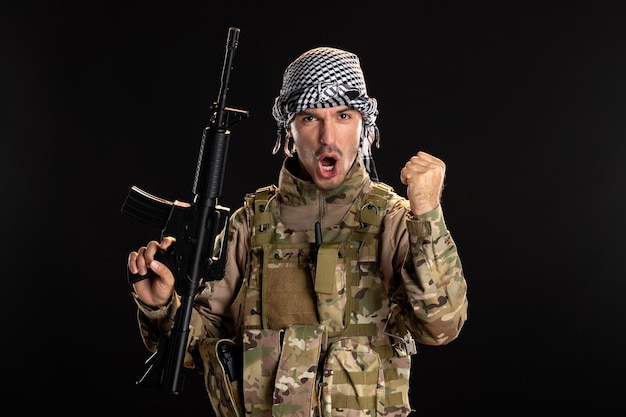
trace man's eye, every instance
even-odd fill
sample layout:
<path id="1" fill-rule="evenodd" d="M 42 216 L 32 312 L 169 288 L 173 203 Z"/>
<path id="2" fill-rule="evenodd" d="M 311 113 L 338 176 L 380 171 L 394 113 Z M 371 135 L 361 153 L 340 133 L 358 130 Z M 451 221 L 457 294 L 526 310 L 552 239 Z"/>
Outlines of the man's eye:
<path id="1" fill-rule="evenodd" d="M 342 113 L 341 115 L 340 113 L 340 118 L 343 119 L 349 119 L 349 115 L 346 113 Z"/>

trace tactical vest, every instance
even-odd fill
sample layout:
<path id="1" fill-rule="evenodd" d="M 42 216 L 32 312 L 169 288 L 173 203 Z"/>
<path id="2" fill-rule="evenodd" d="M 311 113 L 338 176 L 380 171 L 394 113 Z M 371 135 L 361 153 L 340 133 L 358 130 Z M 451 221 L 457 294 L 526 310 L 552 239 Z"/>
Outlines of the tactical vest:
<path id="1" fill-rule="evenodd" d="M 415 345 L 410 334 L 396 316 L 399 309 L 392 304 L 384 287 L 378 263 L 378 247 L 382 220 L 395 195 L 387 185 L 375 183 L 371 192 L 356 199 L 340 224 L 321 230 L 293 231 L 281 224 L 275 199 L 276 186 L 263 187 L 246 196 L 245 205 L 250 221 L 250 258 L 238 299 L 243 307 L 238 321 L 239 331 L 243 338 L 242 361 L 243 379 L 211 401 L 222 415 L 271 416 L 291 415 L 316 416 L 405 416 L 410 412 L 408 392 L 410 369 L 410 357 L 415 351 Z M 219 383 L 209 371 L 206 388 L 218 389 Z M 210 350 L 216 355 L 219 340 Z M 228 404 L 231 394 L 235 405 Z"/>

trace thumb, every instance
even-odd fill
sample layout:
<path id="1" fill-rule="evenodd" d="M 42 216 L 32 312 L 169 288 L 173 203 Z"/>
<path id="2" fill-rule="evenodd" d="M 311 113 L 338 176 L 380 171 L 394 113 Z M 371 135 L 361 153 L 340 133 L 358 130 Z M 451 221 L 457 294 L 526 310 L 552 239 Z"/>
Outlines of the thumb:
<path id="1" fill-rule="evenodd" d="M 152 260 L 150 264 L 150 269 L 158 276 L 169 284 L 174 282 L 174 277 L 172 272 L 167 265 L 157 260 Z"/>

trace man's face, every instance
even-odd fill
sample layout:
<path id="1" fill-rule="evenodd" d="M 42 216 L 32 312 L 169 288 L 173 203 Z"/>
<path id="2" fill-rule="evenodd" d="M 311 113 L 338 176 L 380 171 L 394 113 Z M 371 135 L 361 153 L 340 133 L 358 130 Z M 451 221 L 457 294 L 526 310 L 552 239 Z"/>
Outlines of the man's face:
<path id="1" fill-rule="evenodd" d="M 296 147 L 297 153 L 302 170 L 299 174 L 303 180 L 310 180 L 318 187 L 326 190 L 335 188 L 342 184 L 357 155 L 362 128 L 362 116 L 360 112 L 345 106 L 339 106 L 330 108 L 316 109 L 307 109 L 297 113 L 289 126 Z"/>

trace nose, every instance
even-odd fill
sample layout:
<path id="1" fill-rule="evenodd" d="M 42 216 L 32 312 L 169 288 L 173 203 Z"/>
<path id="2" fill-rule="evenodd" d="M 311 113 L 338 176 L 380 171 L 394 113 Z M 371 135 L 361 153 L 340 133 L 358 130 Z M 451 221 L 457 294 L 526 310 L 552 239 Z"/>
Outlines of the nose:
<path id="1" fill-rule="evenodd" d="M 319 137 L 321 145 L 329 146 L 334 145 L 336 141 L 336 130 L 331 121 L 324 121 L 321 125 L 319 133 Z"/>

